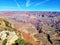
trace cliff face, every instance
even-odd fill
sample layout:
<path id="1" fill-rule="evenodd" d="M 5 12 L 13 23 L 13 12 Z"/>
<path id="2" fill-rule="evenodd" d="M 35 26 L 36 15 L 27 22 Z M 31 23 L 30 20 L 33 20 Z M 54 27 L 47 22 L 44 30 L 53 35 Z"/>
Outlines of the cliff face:
<path id="1" fill-rule="evenodd" d="M 34 45 L 29 42 L 23 39 L 21 34 L 23 33 L 21 32 L 17 29 L 15 27 L 12 27 L 12 25 L 14 26 L 14 24 L 11 24 L 11 22 L 9 22 L 9 21 L 5 20 L 5 18 L 0 18 L 0 45 L 16 45 L 16 43 L 19 45 L 25 45 L 26 44 L 26 45 Z M 18 42 L 16 42 L 16 39 Z M 22 30 L 24 30 L 22 29 Z M 21 28 L 21 27 L 20 28 Z M 19 40 L 18 40 L 19 39 Z M 19 42 L 19 43 L 18 43 Z"/>
<path id="2" fill-rule="evenodd" d="M 22 35 L 22 38 L 28 42 L 32 43 L 34 45 L 42 45 L 42 41 L 37 39 L 37 38 L 34 37 L 35 34 L 39 34 L 35 27 L 33 25 L 29 24 L 23 24 L 25 25 L 21 24 L 15 24 L 14 28 L 15 27 L 16 30 L 17 28 L 19 32 L 20 31 Z M 39 35 L 39 37 L 40 37 L 40 36 Z"/>
<path id="3" fill-rule="evenodd" d="M 32 45 L 42 45 L 42 41 L 39 40 L 38 42 L 37 38 L 34 37 L 35 34 L 39 34 L 35 27 L 32 24 L 23 24 L 21 23 L 21 24 L 15 23 L 13 24 L 7 20 L 3 19 L 3 18 L 0 18 L 0 34 L 1 32 L 5 31 L 5 32 L 11 31 L 11 32 L 8 32 L 12 34 L 9 38 L 11 38 L 10 41 L 12 41 L 12 44 L 14 40 L 18 38 L 17 35 L 19 36 L 19 33 L 20 33 L 22 39 L 25 40 L 27 42 L 31 43 Z M 13 31 L 15 31 L 17 35 L 13 35 Z M 11 42 L 5 45 L 12 45 L 10 44 Z M 15 39 L 13 39 L 15 37 Z M 12 25 L 13 25 L 13 28 Z M 1 44 L 2 42 L 0 44 L 3 45 Z M 13 35 L 13 36 L 12 36 Z M 12 37 L 12 38 L 11 37 Z M 1 41 L 1 40 L 0 40 Z M 9 42 L 9 41 L 8 41 Z M 29 45 L 29 44 L 28 44 Z"/>

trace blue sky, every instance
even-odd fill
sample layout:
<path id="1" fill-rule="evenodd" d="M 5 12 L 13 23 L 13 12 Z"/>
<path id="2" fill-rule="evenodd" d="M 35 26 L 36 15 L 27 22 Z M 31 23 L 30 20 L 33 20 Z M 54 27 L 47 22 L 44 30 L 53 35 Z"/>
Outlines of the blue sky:
<path id="1" fill-rule="evenodd" d="M 0 11 L 59 11 L 60 13 L 60 0 L 0 0 Z"/>

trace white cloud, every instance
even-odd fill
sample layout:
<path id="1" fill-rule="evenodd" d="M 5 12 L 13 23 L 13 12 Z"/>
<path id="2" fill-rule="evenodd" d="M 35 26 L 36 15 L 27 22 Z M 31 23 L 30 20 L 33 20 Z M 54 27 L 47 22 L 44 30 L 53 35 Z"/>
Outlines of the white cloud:
<path id="1" fill-rule="evenodd" d="M 50 0 L 45 0 L 37 3 L 33 2 L 31 3 L 30 1 L 32 0 L 26 0 L 26 7 L 35 6 L 37 6 L 45 3 L 49 1 Z M 37 1 L 38 0 L 36 0 L 36 1 Z"/>
<path id="2" fill-rule="evenodd" d="M 16 1 L 18 0 L 14 0 L 17 5 L 18 8 L 20 8 L 20 4 Z"/>
<path id="3" fill-rule="evenodd" d="M 50 0 L 45 0 L 37 3 L 33 2 L 30 1 L 32 0 L 26 0 L 26 2 L 25 6 L 28 7 L 32 6 L 36 6 L 40 5 L 49 1 Z M 19 8 L 21 7 L 19 3 L 18 4 L 17 0 L 14 0 L 17 5 L 18 9 Z M 36 1 L 37 1 L 38 0 L 36 0 Z"/>
<path id="4" fill-rule="evenodd" d="M 36 6 L 40 5 L 49 1 L 50 0 L 44 0 L 44 1 L 36 3 L 34 6 Z"/>
<path id="5" fill-rule="evenodd" d="M 26 7 L 29 7 L 30 5 L 30 0 L 26 0 Z"/>

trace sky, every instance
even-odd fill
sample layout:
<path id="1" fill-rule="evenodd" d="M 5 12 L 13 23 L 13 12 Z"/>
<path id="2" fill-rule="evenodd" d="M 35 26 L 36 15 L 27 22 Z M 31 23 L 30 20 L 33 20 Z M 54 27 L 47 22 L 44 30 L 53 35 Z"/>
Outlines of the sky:
<path id="1" fill-rule="evenodd" d="M 0 0 L 0 11 L 59 11 L 60 13 L 60 0 Z"/>

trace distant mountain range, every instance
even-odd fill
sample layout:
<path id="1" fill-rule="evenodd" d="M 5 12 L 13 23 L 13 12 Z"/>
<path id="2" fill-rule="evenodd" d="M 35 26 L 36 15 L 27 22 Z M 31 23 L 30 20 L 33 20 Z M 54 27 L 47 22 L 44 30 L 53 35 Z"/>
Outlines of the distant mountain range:
<path id="1" fill-rule="evenodd" d="M 19 23 L 19 24 L 22 23 L 22 24 L 28 24 L 29 25 L 29 24 L 32 24 L 36 29 L 40 33 L 35 35 L 35 37 L 39 36 L 39 39 L 41 39 L 43 43 L 43 45 L 59 45 L 60 43 L 59 43 L 60 42 L 60 12 L 39 12 L 39 11 L 30 11 L 30 12 L 28 11 L 26 12 L 26 11 L 11 11 L 11 12 L 7 11 L 7 12 L 0 12 L 0 16 L 5 17 L 5 19 L 7 19 L 7 20 L 13 20 L 15 23 Z M 18 26 L 18 25 L 17 25 Z M 40 35 L 39 35 L 40 34 Z"/>

